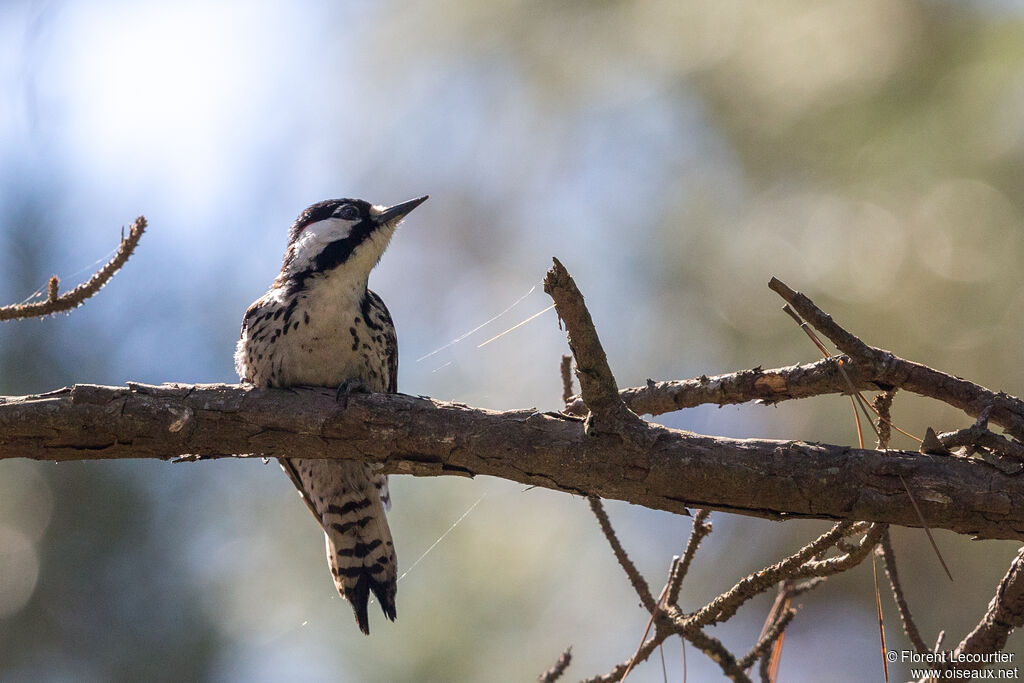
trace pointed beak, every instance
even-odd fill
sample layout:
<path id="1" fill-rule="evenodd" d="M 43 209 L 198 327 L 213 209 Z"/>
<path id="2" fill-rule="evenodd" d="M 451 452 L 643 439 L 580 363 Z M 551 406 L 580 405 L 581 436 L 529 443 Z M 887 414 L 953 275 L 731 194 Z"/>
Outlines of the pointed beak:
<path id="1" fill-rule="evenodd" d="M 376 222 L 380 225 L 398 221 L 430 197 L 426 195 L 421 197 L 400 203 L 387 208 L 380 213 L 376 218 Z"/>

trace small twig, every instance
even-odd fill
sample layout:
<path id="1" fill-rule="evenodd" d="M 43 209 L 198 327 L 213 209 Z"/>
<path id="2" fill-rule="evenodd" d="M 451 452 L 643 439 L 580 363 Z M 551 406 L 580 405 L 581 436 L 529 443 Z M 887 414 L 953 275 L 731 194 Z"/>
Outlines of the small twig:
<path id="1" fill-rule="evenodd" d="M 872 420 L 868 410 L 870 406 L 862 394 L 858 391 L 846 370 L 841 360 L 838 365 L 838 369 L 846 384 L 849 391 L 850 400 L 853 407 L 859 444 L 859 448 L 864 448 L 864 442 L 860 417 L 858 407 L 863 412 L 873 430 L 878 435 L 879 431 Z M 817 335 L 788 304 L 782 308 L 800 327 L 808 336 L 825 358 L 831 358 L 831 354 Z"/>
<path id="2" fill-rule="evenodd" d="M 698 546 L 702 541 L 712 530 L 712 525 L 707 521 L 710 515 L 710 510 L 704 509 L 699 509 L 694 514 L 692 531 L 682 557 L 674 560 L 668 583 L 668 587 L 666 600 L 667 604 L 674 605 L 678 603 L 681 584 L 687 573 Z"/>
<path id="3" fill-rule="evenodd" d="M 653 613 L 658 606 L 647 583 L 628 556 L 616 535 L 600 499 L 595 497 L 588 497 L 588 501 L 595 516 L 619 563 L 623 568 L 646 611 Z"/>
<path id="4" fill-rule="evenodd" d="M 878 395 L 871 407 L 879 417 L 878 429 L 878 449 L 888 449 L 892 423 L 890 417 L 892 403 L 897 389 L 894 388 Z M 936 556 L 951 580 L 951 575 L 932 535 L 929 526 L 925 520 L 908 485 L 902 477 L 901 478 L 904 488 L 912 502 L 922 527 L 925 531 L 932 546 Z M 885 663 L 886 675 L 888 681 L 888 667 Z M 886 528 L 883 535 L 888 536 L 888 529 Z M 932 433 L 930 428 L 926 440 Z"/>
<path id="5" fill-rule="evenodd" d="M 1024 627 L 1024 548 L 1021 548 L 1012 561 L 1007 572 L 999 584 L 995 595 L 989 604 L 987 612 L 975 628 L 961 642 L 954 651 L 958 654 L 968 654 L 997 652 L 1005 647 L 1009 635 L 1014 629 Z M 967 668 L 979 668 L 985 665 L 973 666 L 968 663 Z"/>
<path id="6" fill-rule="evenodd" d="M 872 357 L 872 348 L 834 322 L 831 317 L 820 310 L 812 301 L 802 294 L 791 289 L 784 283 L 773 276 L 767 286 L 778 294 L 799 313 L 801 317 L 831 340 L 839 349 L 853 357 Z"/>
<path id="7" fill-rule="evenodd" d="M 858 389 L 876 390 L 881 387 L 870 379 L 874 368 L 857 366 L 848 356 L 838 356 L 811 363 L 769 369 L 755 368 L 713 376 L 704 375 L 690 379 L 659 381 L 648 380 L 646 386 L 625 388 L 620 391 L 620 397 L 636 414 L 649 414 L 653 416 L 706 404 L 730 405 L 756 401 L 769 405 L 789 400 L 848 392 L 848 387 L 838 369 L 840 360 Z M 588 410 L 579 396 L 574 396 L 565 411 L 571 414 L 585 416 Z"/>
<path id="8" fill-rule="evenodd" d="M 863 561 L 877 544 L 887 525 L 881 524 L 872 524 L 867 530 L 863 538 L 854 547 L 851 551 L 841 556 L 820 560 L 812 560 L 805 563 L 798 568 L 791 574 L 790 578 L 824 577 L 848 570 Z"/>
<path id="9" fill-rule="evenodd" d="M 659 615 L 668 586 L 667 581 L 658 598 L 656 608 L 652 610 L 644 631 L 640 640 L 640 644 L 632 657 L 629 661 L 626 669 L 623 673 L 620 681 L 624 681 L 630 672 L 640 660 L 639 657 L 642 646 L 646 641 L 651 629 Z M 661 633 L 661 628 L 656 630 Z M 659 650 L 662 648 L 659 644 Z"/>
<path id="10" fill-rule="evenodd" d="M 872 408 L 879 418 L 877 429 L 878 439 L 877 444 L 877 448 L 883 450 L 888 449 L 889 444 L 891 437 L 891 407 L 897 390 L 895 388 L 878 394 L 872 404 Z"/>
<path id="11" fill-rule="evenodd" d="M 826 580 L 826 577 L 817 576 L 805 580 L 793 583 L 788 591 L 791 597 L 796 597 L 800 595 L 816 588 Z"/>
<path id="12" fill-rule="evenodd" d="M 643 421 L 626 407 L 619 395 L 615 379 L 582 294 L 564 266 L 555 257 L 552 267 L 544 277 L 544 290 L 553 300 L 560 320 L 564 322 L 568 337 L 568 342 L 574 358 L 583 400 L 591 414 L 586 426 L 589 434 L 597 433 L 592 429 L 595 419 L 601 426 L 597 431 L 610 431 L 620 433 L 643 426 Z"/>
<path id="13" fill-rule="evenodd" d="M 841 327 L 804 295 L 792 289 L 773 276 L 768 287 L 777 293 L 814 327 L 831 340 L 839 350 L 849 355 L 855 362 L 872 368 L 876 380 L 943 401 L 975 417 L 988 406 L 993 406 L 991 419 L 1019 439 L 1024 439 L 1024 401 L 1001 392 L 992 392 L 972 382 L 943 373 L 918 363 L 904 360 L 885 350 L 871 347 Z"/>
<path id="14" fill-rule="evenodd" d="M 749 683 L 750 680 L 745 671 L 745 667 L 740 665 L 735 657 L 718 639 L 708 635 L 699 628 L 683 629 L 683 637 L 720 666 L 724 674 L 731 680 L 737 683 Z"/>
<path id="15" fill-rule="evenodd" d="M 870 406 L 878 417 L 878 422 L 875 430 L 878 436 L 876 448 L 887 451 L 891 436 L 891 408 L 897 389 L 893 388 L 878 395 Z M 881 659 L 886 683 L 890 682 L 890 676 L 888 664 L 885 626 L 878 577 L 876 556 L 872 553 L 872 563 L 873 585 L 878 623 L 880 640 Z M 888 537 L 888 525 L 875 525 L 880 531 L 879 537 L 876 542 Z"/>
<path id="16" fill-rule="evenodd" d="M 768 285 L 789 302 L 783 310 L 798 322 L 822 353 L 829 355 L 824 345 L 806 325 L 797 313 L 790 308 L 790 303 L 800 302 L 806 311 L 816 315 L 818 322 L 815 326 L 822 330 L 839 348 L 853 355 L 864 355 L 870 348 L 853 335 L 833 323 L 831 317 L 817 309 L 809 299 L 791 289 L 773 277 Z M 860 420 L 856 413 L 858 405 L 863 410 L 878 438 L 879 448 L 887 448 L 889 439 L 889 427 L 897 429 L 900 433 L 915 438 L 891 422 L 889 412 L 895 388 L 889 390 L 876 400 L 877 405 L 869 404 L 860 392 L 855 389 L 852 381 L 840 362 L 839 369 L 851 392 L 851 400 L 854 406 L 860 448 L 864 446 L 863 437 L 860 431 Z M 901 475 L 901 480 L 935 553 L 951 581 L 952 577 L 915 499 L 909 487 Z M 879 417 L 878 426 L 871 420 L 868 407 Z M 985 420 L 992 410 L 991 405 L 982 412 Z M 886 675 L 888 679 L 888 670 L 886 664 Z M 883 425 L 886 433 L 883 438 Z"/>
<path id="17" fill-rule="evenodd" d="M 1010 458 L 1016 461 L 1024 461 L 1024 444 L 1016 441 L 1012 441 L 1001 435 L 991 432 L 986 428 L 976 424 L 970 427 L 955 431 L 939 433 L 937 437 L 940 443 L 948 449 L 961 447 L 974 448 L 983 448 L 1002 456 Z"/>
<path id="18" fill-rule="evenodd" d="M 786 579 L 779 583 L 776 597 L 769 611 L 758 637 L 758 640 L 762 639 L 769 631 L 774 623 L 778 620 L 784 611 L 790 607 L 792 596 L 792 588 L 794 584 L 792 580 Z"/>
<path id="19" fill-rule="evenodd" d="M 140 215 L 131 226 L 127 237 L 123 237 L 117 252 L 113 257 L 84 283 L 61 295 L 58 295 L 59 279 L 55 276 L 51 277 L 48 283 L 48 295 L 46 301 L 24 304 L 13 304 L 0 307 L 0 321 L 6 320 L 39 317 L 69 310 L 80 305 L 87 299 L 97 293 L 127 261 L 136 247 L 147 225 L 146 219 Z"/>
<path id="20" fill-rule="evenodd" d="M 924 641 L 909 609 L 898 573 L 889 530 L 886 529 L 880 541 L 880 547 L 886 573 L 889 577 L 890 587 L 906 634 L 917 652 L 922 653 L 929 652 L 929 648 Z"/>
<path id="21" fill-rule="evenodd" d="M 700 627 L 728 619 L 747 601 L 775 585 L 782 579 L 787 578 L 809 559 L 835 543 L 837 539 L 849 532 L 852 522 L 841 522 L 834 525 L 830 530 L 785 559 L 756 573 L 746 577 L 698 611 L 684 620 L 685 625 Z"/>
<path id="22" fill-rule="evenodd" d="M 737 661 L 737 666 L 745 670 L 752 666 L 756 661 L 767 653 L 796 615 L 796 610 L 788 607 L 781 614 L 770 626 L 750 651 Z"/>
<path id="23" fill-rule="evenodd" d="M 553 683 L 561 677 L 572 661 L 571 646 L 563 652 L 553 666 L 538 677 L 538 683 Z"/>
<path id="24" fill-rule="evenodd" d="M 561 359 L 560 368 L 563 389 L 562 396 L 563 403 L 567 405 L 573 396 L 572 363 L 572 356 L 568 355 L 562 355 Z"/>
<path id="25" fill-rule="evenodd" d="M 825 581 L 825 577 L 815 577 L 805 581 L 798 582 L 788 579 L 779 583 L 779 591 L 766 619 L 758 638 L 759 642 L 767 636 L 775 623 L 782 617 L 785 612 L 790 610 L 793 598 L 816 587 Z M 785 632 L 781 631 L 769 651 L 764 652 L 760 658 L 759 673 L 762 680 L 771 683 L 776 681 L 781 660 L 782 650 L 785 640 Z"/>
<path id="26" fill-rule="evenodd" d="M 614 667 L 612 670 L 605 674 L 586 679 L 583 683 L 619 683 L 633 662 L 645 661 L 662 642 L 668 637 L 669 633 L 657 633 L 650 639 L 643 643 L 633 656 L 628 660 Z"/>

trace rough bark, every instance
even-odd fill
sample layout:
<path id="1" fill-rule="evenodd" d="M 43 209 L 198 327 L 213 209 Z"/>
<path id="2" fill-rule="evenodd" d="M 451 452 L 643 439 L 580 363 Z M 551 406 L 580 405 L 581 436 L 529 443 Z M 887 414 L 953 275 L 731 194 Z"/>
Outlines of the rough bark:
<path id="1" fill-rule="evenodd" d="M 917 499 L 928 524 L 981 538 L 1024 539 L 1024 479 L 1003 473 L 978 459 L 891 451 L 886 452 L 815 443 L 709 437 L 644 422 L 643 448 L 628 447 L 618 438 L 586 435 L 580 418 L 531 410 L 499 412 L 398 394 L 353 395 L 343 407 L 328 389 L 261 390 L 235 385 L 131 385 L 124 387 L 81 385 L 36 396 L 0 398 L 0 458 L 22 457 L 56 461 L 113 458 L 214 458 L 240 454 L 313 458 L 332 457 L 381 462 L 388 473 L 421 475 L 488 475 L 577 494 L 610 498 L 679 513 L 691 505 L 773 519 L 800 518 L 860 520 L 918 527 L 920 523 L 900 480 L 902 476 Z"/>

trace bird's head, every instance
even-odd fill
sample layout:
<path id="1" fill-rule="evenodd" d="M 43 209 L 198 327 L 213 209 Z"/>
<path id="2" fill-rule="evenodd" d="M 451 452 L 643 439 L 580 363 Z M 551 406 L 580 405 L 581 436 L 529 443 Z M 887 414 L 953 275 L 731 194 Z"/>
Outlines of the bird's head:
<path id="1" fill-rule="evenodd" d="M 300 282 L 313 275 L 326 274 L 341 267 L 354 278 L 365 280 L 384 252 L 397 226 L 407 214 L 428 198 L 424 196 L 388 207 L 376 205 L 357 199 L 336 199 L 323 201 L 309 207 L 301 213 L 291 227 L 280 278 Z"/>

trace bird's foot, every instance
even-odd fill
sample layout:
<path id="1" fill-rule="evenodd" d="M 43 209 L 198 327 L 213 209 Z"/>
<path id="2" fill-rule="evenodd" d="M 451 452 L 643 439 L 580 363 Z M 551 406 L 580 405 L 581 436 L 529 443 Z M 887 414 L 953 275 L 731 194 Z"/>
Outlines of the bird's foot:
<path id="1" fill-rule="evenodd" d="M 336 394 L 336 401 L 343 403 L 343 408 L 347 408 L 348 397 L 353 394 L 366 394 L 370 393 L 370 389 L 364 380 L 360 378 L 351 378 L 345 380 L 338 386 Z"/>

